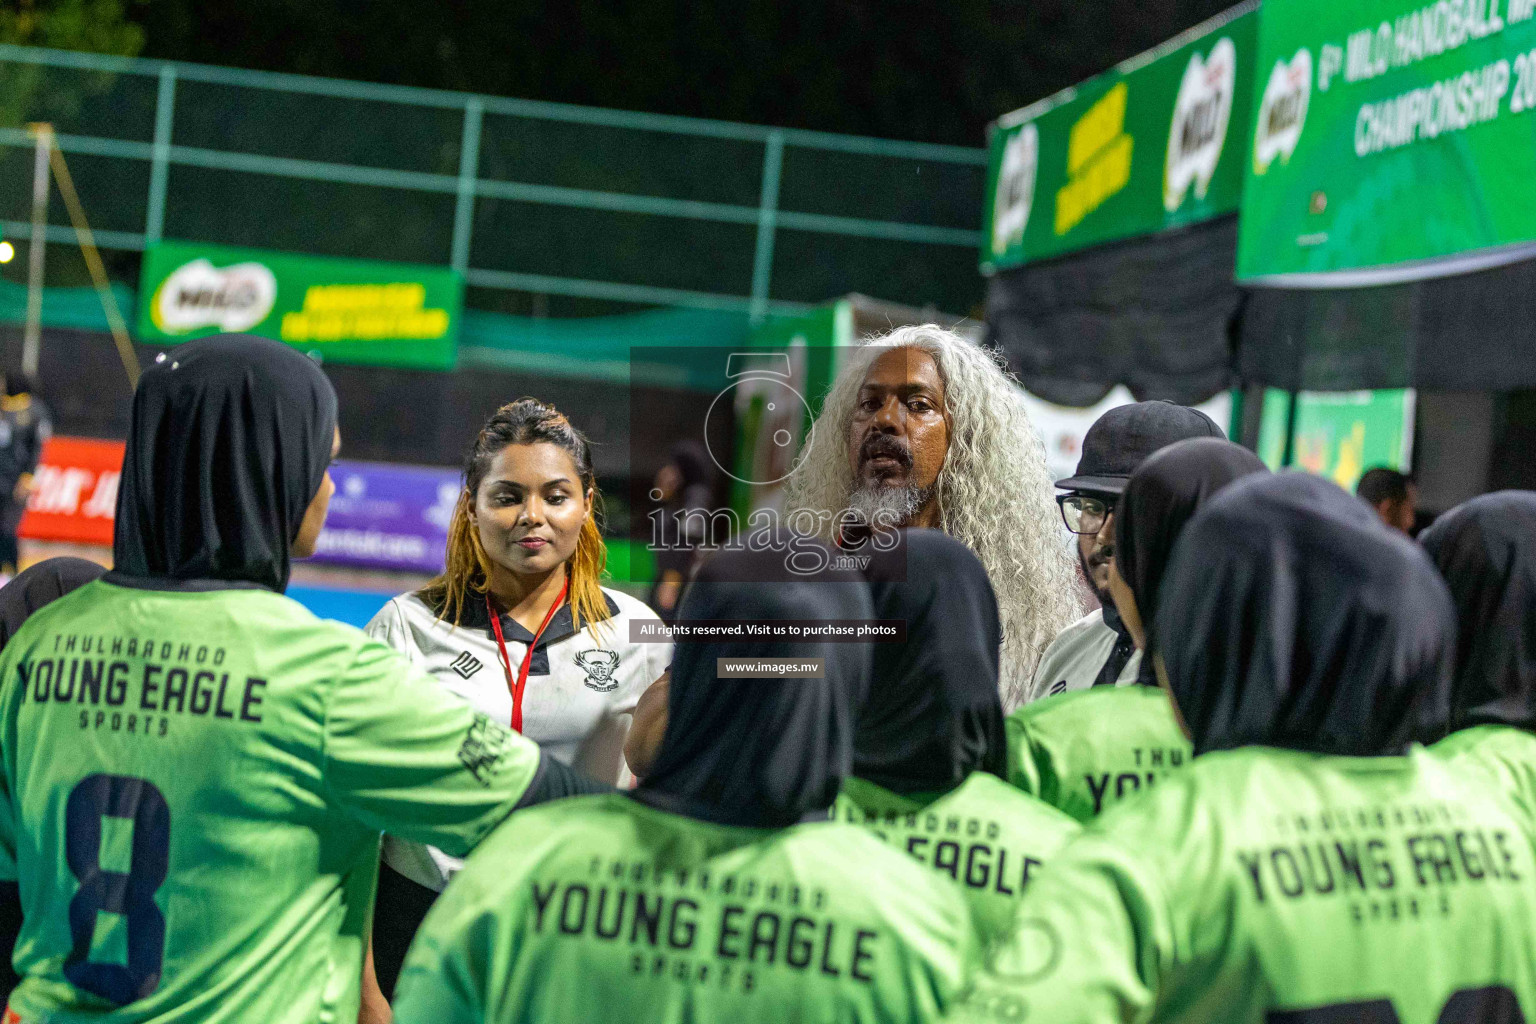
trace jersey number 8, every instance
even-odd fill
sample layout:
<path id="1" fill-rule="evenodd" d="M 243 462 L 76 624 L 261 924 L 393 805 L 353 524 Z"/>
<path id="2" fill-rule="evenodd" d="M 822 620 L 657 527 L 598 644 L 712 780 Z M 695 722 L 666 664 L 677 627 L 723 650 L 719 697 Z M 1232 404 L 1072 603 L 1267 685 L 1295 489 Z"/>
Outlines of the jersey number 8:
<path id="1" fill-rule="evenodd" d="M 68 797 L 65 814 L 67 865 L 81 885 L 68 906 L 72 948 L 63 968 L 64 977 L 76 987 L 120 1005 L 152 994 L 160 981 L 167 921 L 153 899 L 156 891 L 165 880 L 168 872 L 170 811 L 162 793 L 146 779 L 95 773 L 77 784 Z M 99 912 L 120 915 L 126 920 L 126 964 L 90 961 Z M 102 868 L 100 860 L 104 817 L 126 819 L 132 822 L 131 859 L 126 873 Z"/>

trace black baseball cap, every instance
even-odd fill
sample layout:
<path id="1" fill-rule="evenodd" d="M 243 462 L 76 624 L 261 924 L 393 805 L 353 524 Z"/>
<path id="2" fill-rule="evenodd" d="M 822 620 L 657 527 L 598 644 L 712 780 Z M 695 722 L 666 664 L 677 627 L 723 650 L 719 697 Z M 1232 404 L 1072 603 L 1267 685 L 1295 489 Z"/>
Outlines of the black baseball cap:
<path id="1" fill-rule="evenodd" d="M 1200 437 L 1226 438 L 1224 433 L 1210 417 L 1198 410 L 1163 401 L 1147 401 L 1115 407 L 1104 414 L 1087 430 L 1075 474 L 1056 483 L 1057 488 L 1119 495 L 1123 491 L 1130 476 L 1145 459 L 1156 451 L 1181 440 Z"/>

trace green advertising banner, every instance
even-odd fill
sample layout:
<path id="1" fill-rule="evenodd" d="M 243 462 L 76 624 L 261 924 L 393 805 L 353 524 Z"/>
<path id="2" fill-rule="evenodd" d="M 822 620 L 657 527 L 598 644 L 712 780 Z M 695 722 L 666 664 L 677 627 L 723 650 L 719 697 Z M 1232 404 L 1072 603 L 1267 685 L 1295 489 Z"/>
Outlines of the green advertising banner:
<path id="1" fill-rule="evenodd" d="M 1291 286 L 1337 287 L 1411 280 L 1504 263 L 1536 251 L 1536 205 L 1530 190 L 1536 167 L 1536 0 L 1265 0 L 1262 10 L 1252 143 L 1241 209 L 1238 278 Z"/>
<path id="2" fill-rule="evenodd" d="M 141 340 L 176 343 L 219 332 L 256 334 L 280 340 L 333 361 L 446 370 L 454 366 L 464 286 L 460 276 L 446 268 L 348 260 L 177 242 L 160 242 L 144 252 L 136 336 Z"/>
<path id="3" fill-rule="evenodd" d="M 998 120 L 992 133 L 981 268 L 985 274 L 1101 243 L 1195 223 L 1238 210 L 1257 33 L 1257 11 L 1246 3 L 1084 84 Z"/>
<path id="4" fill-rule="evenodd" d="M 1352 493 L 1364 470 L 1382 466 L 1408 472 L 1411 467 L 1415 396 L 1411 388 L 1341 392 L 1299 392 L 1291 465 L 1330 479 Z M 1277 389 L 1265 389 L 1257 451 L 1260 456 L 1272 469 L 1280 469 L 1283 460 L 1289 415 L 1290 393 Z"/>

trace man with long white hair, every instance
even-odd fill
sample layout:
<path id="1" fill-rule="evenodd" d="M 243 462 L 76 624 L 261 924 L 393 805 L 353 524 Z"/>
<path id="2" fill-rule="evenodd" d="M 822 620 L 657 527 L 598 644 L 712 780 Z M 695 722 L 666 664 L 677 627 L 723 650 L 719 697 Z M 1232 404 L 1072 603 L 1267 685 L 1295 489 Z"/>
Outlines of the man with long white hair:
<path id="1" fill-rule="evenodd" d="M 873 528 L 922 526 L 938 528 L 969 546 L 985 566 L 997 597 L 1003 630 L 1001 697 L 1007 710 L 1022 703 L 1039 656 L 1059 631 L 1080 615 L 1075 565 L 1062 538 L 1043 446 L 1026 413 L 1018 387 L 990 353 L 951 331 L 931 324 L 898 328 L 853 350 L 829 392 L 786 491 L 784 509 L 791 525 L 813 522 L 828 540 L 845 541 L 850 520 Z"/>

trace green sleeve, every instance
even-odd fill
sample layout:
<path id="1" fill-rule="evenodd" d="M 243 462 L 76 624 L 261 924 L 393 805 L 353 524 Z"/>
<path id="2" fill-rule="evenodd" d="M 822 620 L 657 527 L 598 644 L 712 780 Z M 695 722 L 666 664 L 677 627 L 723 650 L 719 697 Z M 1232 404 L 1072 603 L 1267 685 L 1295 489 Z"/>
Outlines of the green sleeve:
<path id="1" fill-rule="evenodd" d="M 393 1020 L 399 1024 L 418 1022 L 434 1024 L 478 1024 L 489 1019 L 482 1004 L 495 926 L 488 913 L 481 911 L 476 920 L 461 922 L 463 926 L 450 929 L 440 926 L 441 914 L 432 928 L 421 928 L 412 944 L 395 989 Z M 457 885 L 447 891 L 451 894 L 461 890 Z"/>
<path id="2" fill-rule="evenodd" d="M 1149 1019 L 1157 991 L 1173 960 L 1174 924 L 1160 888 L 1124 849 L 1096 835 L 1086 835 L 1063 850 L 1031 886 L 1006 937 L 991 952 L 984 968 L 975 975 L 951 1020 L 969 1022 L 1078 1020 L 1140 1022 Z"/>
<path id="3" fill-rule="evenodd" d="M 1528 814 L 1536 814 L 1536 737 L 1522 729 L 1491 725 L 1466 728 L 1452 734 L 1434 745 L 1433 750 L 1457 765 L 1483 774 Z"/>
<path id="4" fill-rule="evenodd" d="M 462 856 L 512 811 L 541 772 L 539 746 L 481 714 L 383 645 L 364 641 L 345 676 L 332 682 L 325 709 L 323 751 L 324 780 L 334 800 L 368 828 L 437 847 L 452 855 Z"/>
<path id="5" fill-rule="evenodd" d="M 1049 785 L 1054 789 L 1054 770 L 1049 750 L 1036 742 L 1031 730 L 1026 706 L 1010 715 L 1005 720 L 1008 773 L 1007 781 L 1023 792 L 1049 801 L 1042 789 Z"/>
<path id="6" fill-rule="evenodd" d="M 549 818 L 533 812 L 511 846 L 505 833 L 500 831 L 481 847 L 430 908 L 411 945 L 397 982 L 392 1007 L 394 1024 L 475 1024 L 517 1020 L 526 1016 L 530 968 L 519 964 L 519 958 L 531 965 L 533 979 L 546 978 L 572 965 L 546 946 L 532 940 L 524 926 L 530 914 L 526 896 L 528 880 L 541 859 Z M 507 856 L 514 847 L 518 856 Z"/>

